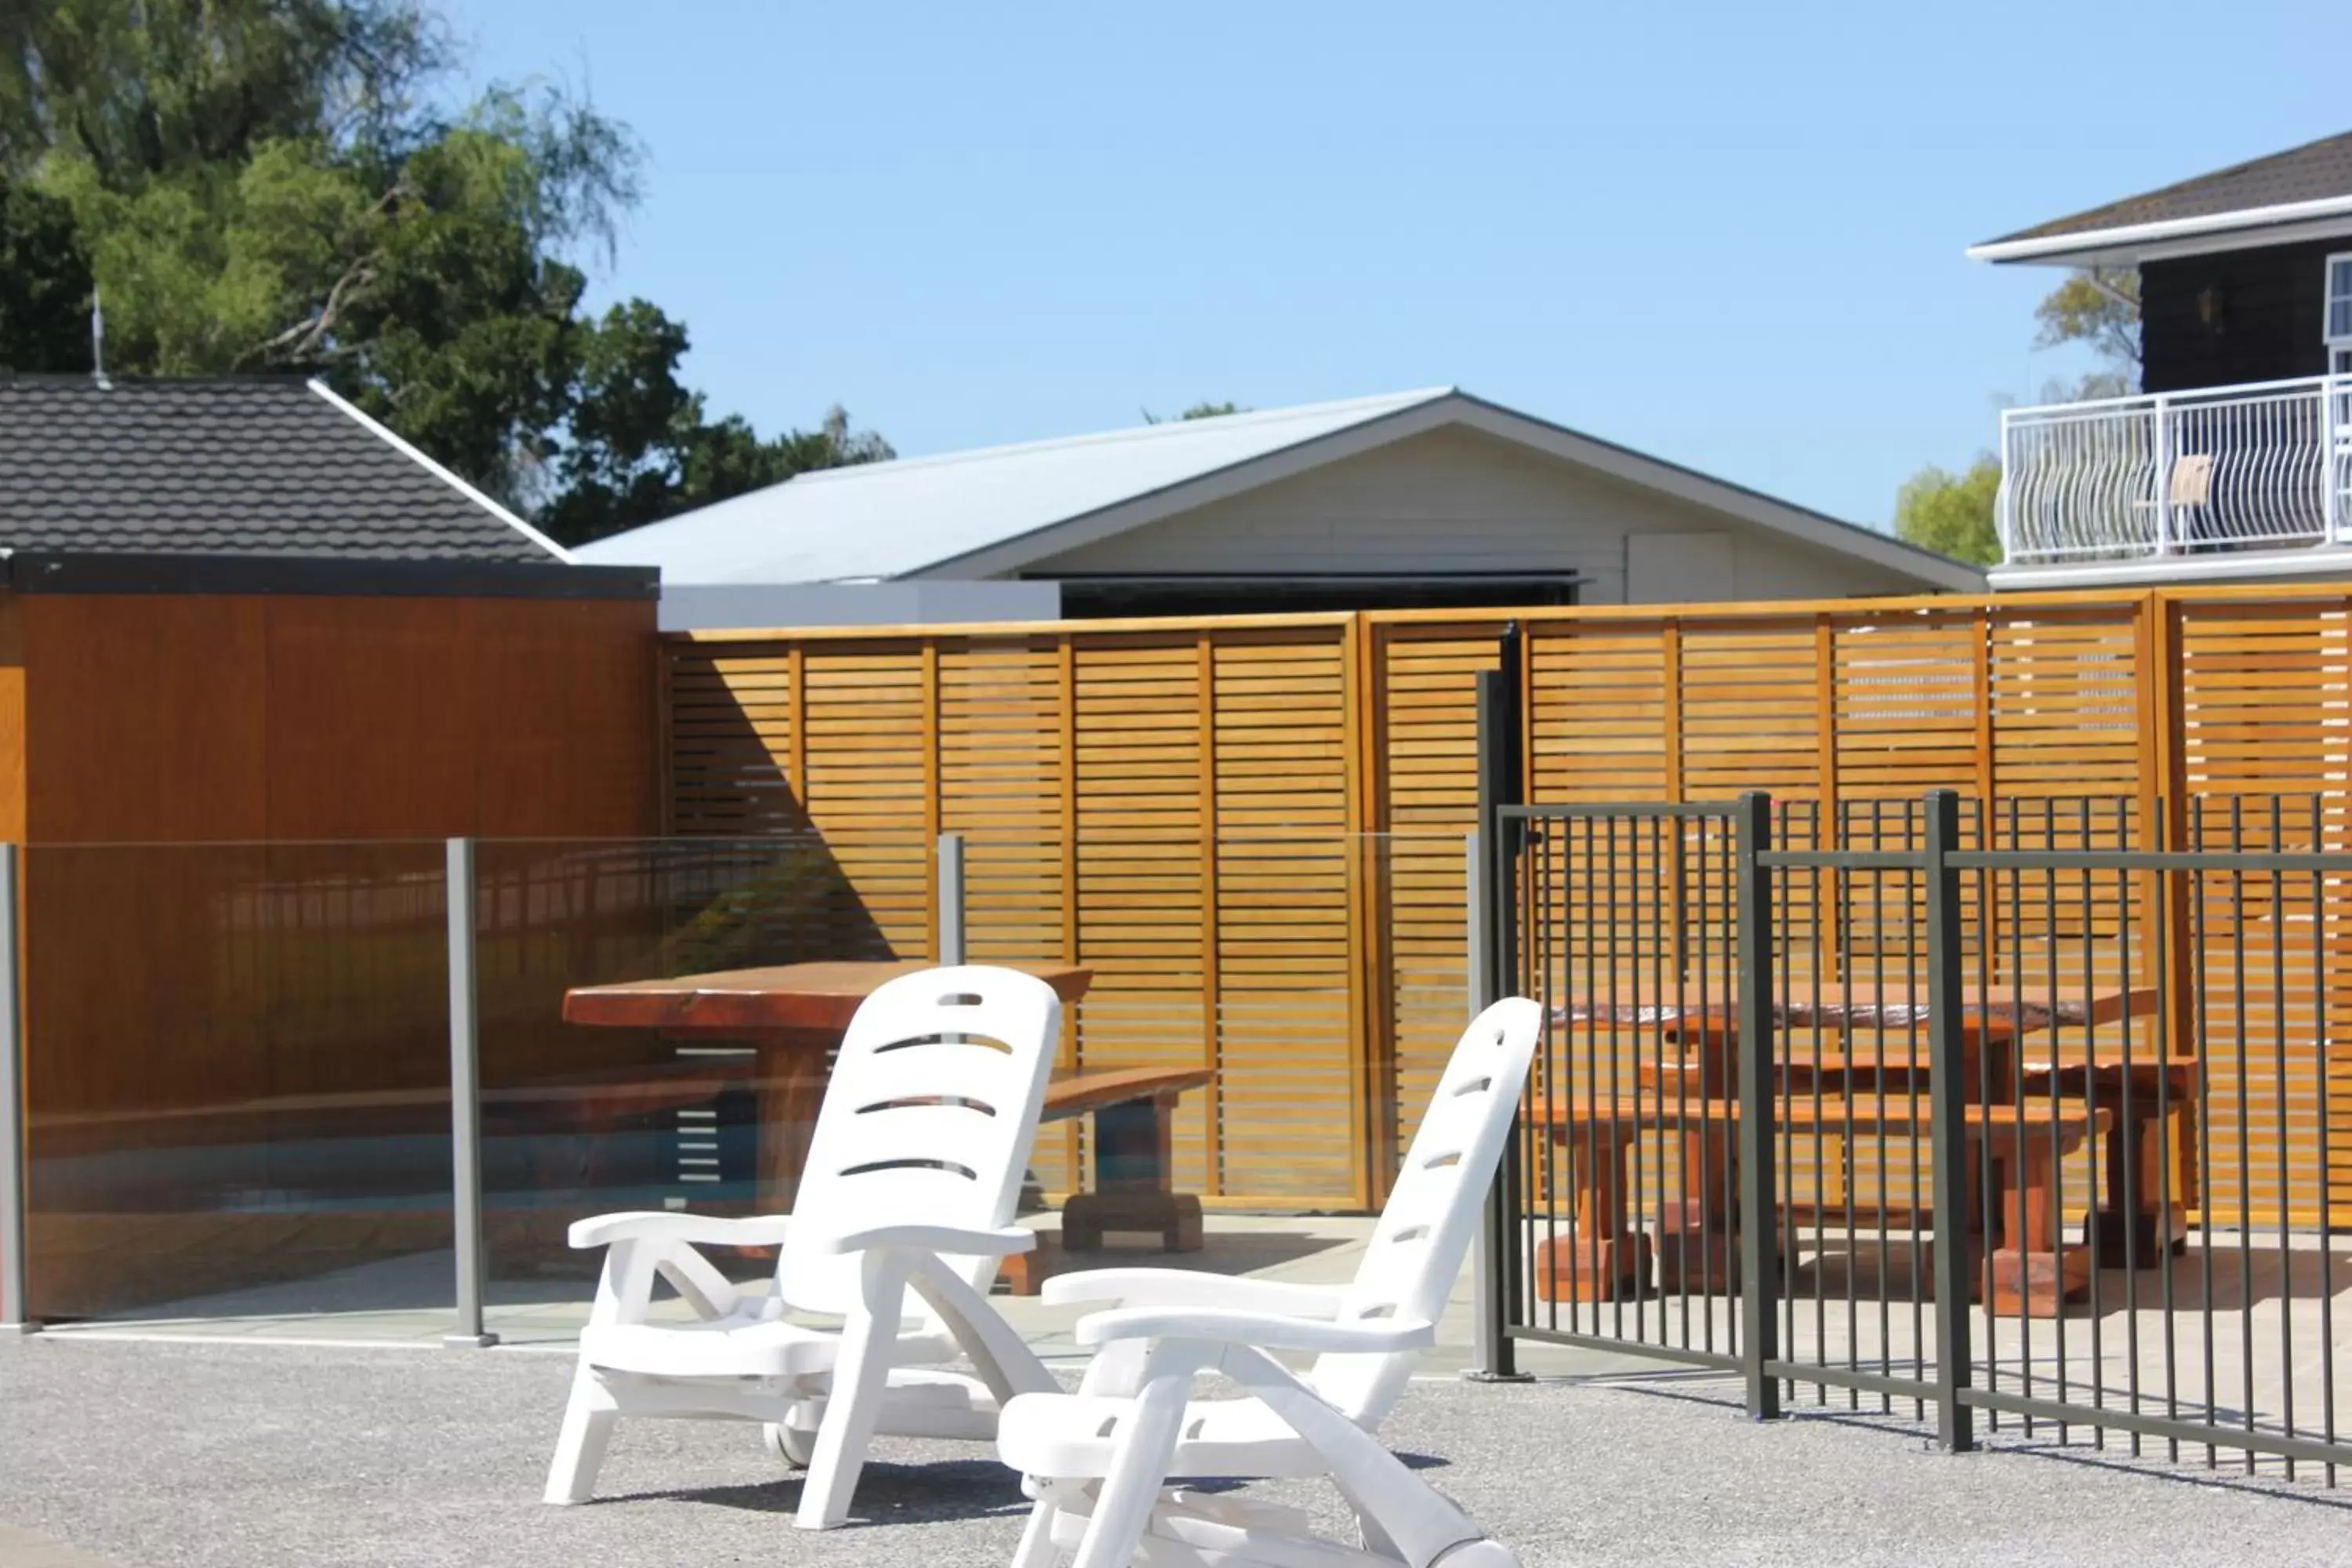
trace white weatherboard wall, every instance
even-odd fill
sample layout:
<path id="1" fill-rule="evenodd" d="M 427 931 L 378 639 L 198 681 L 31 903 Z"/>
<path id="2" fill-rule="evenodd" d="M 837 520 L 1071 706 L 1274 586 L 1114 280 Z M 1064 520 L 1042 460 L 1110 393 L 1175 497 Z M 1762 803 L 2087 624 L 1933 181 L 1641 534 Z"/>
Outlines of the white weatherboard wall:
<path id="1" fill-rule="evenodd" d="M 1809 598 L 1919 592 L 1919 581 L 1473 430 L 1437 429 L 1035 563 L 1024 569 L 1031 575 L 1252 574 L 1574 573 L 1583 579 L 1579 601 L 1589 604 L 1687 602 L 1696 599 Z M 1694 536 L 1690 573 L 1676 572 L 1674 535 Z M 1635 536 L 1653 536 L 1637 553 L 1628 543 Z"/>

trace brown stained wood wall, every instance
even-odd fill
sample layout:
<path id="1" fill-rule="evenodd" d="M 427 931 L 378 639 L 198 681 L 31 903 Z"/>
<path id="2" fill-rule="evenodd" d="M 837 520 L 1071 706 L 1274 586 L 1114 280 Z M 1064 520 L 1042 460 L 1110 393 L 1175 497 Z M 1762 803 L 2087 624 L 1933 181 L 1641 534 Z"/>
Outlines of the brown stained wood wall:
<path id="1" fill-rule="evenodd" d="M 189 1258 L 153 1255 L 77 1210 L 86 1200 L 127 1226 L 205 1199 L 173 1186 L 195 1165 L 224 1190 L 295 1181 L 280 1169 L 289 1144 L 445 1126 L 446 1026 L 441 837 L 626 840 L 657 830 L 661 795 L 651 601 L 163 595 L 0 595 L 0 826 L 25 849 L 25 1005 L 37 1309 L 75 1313 L 255 1280 L 275 1245 L 308 1258 L 299 1240 L 232 1215 L 169 1233 L 195 1254 L 236 1226 L 245 1241 L 221 1244 L 226 1275 L 180 1274 Z M 486 1031 L 486 1075 L 521 1074 L 659 1058 L 661 1043 L 620 1031 L 571 1030 L 554 1019 L 559 986 L 530 991 L 527 1022 Z M 44 1183 L 44 1169 L 81 1163 L 131 1170 L 105 1193 Z M 513 942 L 486 942 L 486 1010 L 505 1005 L 495 963 Z M 336 1176 L 364 1192 L 369 1146 L 357 1145 Z M 323 1133 L 303 1121 L 319 1103 L 352 1107 Z M 336 1238 L 354 1262 L 373 1255 L 356 1224 Z M 164 1150 L 147 1176 L 137 1156 Z M 332 1231 L 311 1214 L 296 1229 Z"/>
<path id="2" fill-rule="evenodd" d="M 1724 799 L 1760 787 L 1832 821 L 1947 786 L 1975 802 L 1989 843 L 2179 843 L 2234 808 L 2242 843 L 2309 842 L 2352 847 L 2352 590 L 2337 587 L 1590 609 L 1065 624 L 1018 628 L 677 635 L 663 641 L 675 832 L 819 831 L 902 952 L 928 952 L 934 903 L 930 836 L 948 828 L 968 835 L 972 955 L 1075 959 L 1099 973 L 1067 1046 L 1074 1063 L 1199 1062 L 1220 1069 L 1217 1091 L 1188 1100 L 1179 1138 L 1180 1181 L 1227 1205 L 1372 1203 L 1459 1026 L 1464 998 L 1463 835 L 1475 824 L 1474 676 L 1496 665 L 1505 624 L 1522 626 L 1529 785 L 1537 802 Z M 2216 1122 L 2210 1203 L 2276 1208 L 2282 1153 L 2291 1171 L 2317 1158 L 2319 1040 L 2352 1037 L 2352 984 L 2332 962 L 2352 917 L 2339 887 L 2208 889 L 2200 926 L 2213 952 L 2250 942 L 2246 987 L 2266 986 L 2259 1050 L 2220 1015 L 2203 1021 L 2218 1099 L 2247 1108 Z M 1986 938 L 2065 975 L 2146 968 L 2121 932 L 2162 900 L 2151 878 L 2100 882 L 2084 915 L 2020 916 Z M 2329 1137 L 2338 1212 L 2352 1213 L 2352 1048 L 2331 1045 Z M 1050 1187 L 1078 1181 L 1079 1133 L 1066 1129 L 1044 1174 Z M 2270 1008 L 2271 939 L 2291 931 L 2285 1000 Z M 2124 805 L 2076 822 L 2084 796 Z M 2231 961 L 2214 967 L 2208 988 L 2239 984 Z"/>

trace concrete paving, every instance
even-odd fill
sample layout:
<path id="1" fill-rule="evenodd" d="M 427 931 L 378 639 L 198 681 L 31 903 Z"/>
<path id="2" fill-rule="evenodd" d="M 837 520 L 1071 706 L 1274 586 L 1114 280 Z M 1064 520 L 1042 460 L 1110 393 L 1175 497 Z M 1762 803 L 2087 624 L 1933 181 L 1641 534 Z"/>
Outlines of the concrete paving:
<path id="1" fill-rule="evenodd" d="M 563 1357 L 499 1350 L 470 1353 L 208 1343 L 107 1343 L 75 1335 L 0 1343 L 0 1521 L 121 1568 L 573 1568 L 584 1563 L 741 1563 L 944 1568 L 1009 1562 L 1024 1508 L 1015 1479 L 980 1446 L 888 1441 L 879 1445 L 849 1529 L 811 1537 L 790 1528 L 800 1483 L 768 1458 L 751 1428 L 729 1424 L 645 1421 L 622 1426 L 593 1505 L 552 1510 L 536 1500 L 570 1373 Z M 2011 1446 L 1963 1458 L 1937 1453 L 1912 1432 L 1838 1415 L 1750 1425 L 1720 1380 L 1661 1378 L 1489 1386 L 1441 1378 L 1412 1384 L 1386 1429 L 1391 1442 L 1532 1568 L 1713 1568 L 1751 1564 L 2066 1568 L 2137 1562 L 2314 1568 L 2352 1559 L 2352 1507 L 2315 1484 L 2171 1474 L 2075 1451 Z M 1254 1484 L 1252 1492 L 1307 1506 L 1329 1528 L 1339 1522 L 1328 1489 L 1312 1483 Z"/>
<path id="2" fill-rule="evenodd" d="M 322 1278 L 162 1304 L 131 1314 L 59 1328 L 53 1335 L 97 1338 L 235 1340 L 284 1343 L 437 1347 L 454 1322 L 446 1304 L 450 1293 L 450 1255 L 434 1252 L 373 1264 Z M 1088 1258 L 1087 1267 L 1144 1264 L 1255 1275 L 1307 1283 L 1337 1283 L 1353 1276 L 1373 1225 L 1364 1217 L 1219 1215 L 1210 1221 L 1202 1251 L 1184 1255 L 1121 1247 Z M 593 1294 L 593 1278 L 495 1280 L 488 1293 L 485 1323 L 509 1347 L 567 1350 L 575 1343 Z M 1083 1359 L 1070 1331 L 1084 1310 L 998 1293 L 994 1303 L 1048 1362 Z M 1456 1283 L 1432 1370 L 1450 1372 L 1468 1364 L 1472 1290 L 1467 1271 Z M 1537 1349 L 1534 1359 L 1544 1370 L 1586 1372 L 1639 1368 L 1636 1359 Z M 1057 1230 L 1058 1217 L 1048 1214 L 1029 1222 L 1050 1236 Z"/>
<path id="3" fill-rule="evenodd" d="M 2337 1237 L 2329 1254 L 2312 1235 L 2257 1236 L 2242 1250 L 2234 1234 L 2197 1237 L 2168 1270 L 2102 1273 L 2098 1312 L 2079 1309 L 2063 1320 L 1978 1319 L 1977 1360 L 1996 1368 L 2000 1387 L 2041 1397 L 2127 1405 L 2136 1384 L 2142 1406 L 2281 1428 L 2291 1401 L 2300 1430 L 2314 1433 L 2336 1411 L 2352 1428 L 2352 1243 Z M 70 1336 L 435 1347 L 449 1331 L 450 1256 L 431 1252 L 320 1278 L 165 1304 L 126 1317 L 56 1331 Z M 1932 1308 L 1913 1302 L 1909 1233 L 1880 1246 L 1868 1235 L 1824 1244 L 1801 1238 L 1781 1325 L 1783 1350 L 1793 1360 L 1910 1377 L 1933 1374 Z M 1100 1263 L 1142 1262 L 1316 1283 L 1343 1282 L 1357 1270 L 1371 1229 L 1365 1217 L 1212 1215 L 1202 1252 L 1177 1255 L 1126 1250 L 1101 1255 Z M 1733 1300 L 1675 1295 L 1635 1303 L 1534 1304 L 1532 1321 L 1598 1337 L 1721 1352 L 1736 1344 Z M 568 1351 L 586 1317 L 593 1281 L 579 1276 L 497 1280 L 485 1320 L 507 1347 Z M 1082 1360 L 1070 1331 L 1084 1310 L 999 1294 L 995 1304 L 1049 1363 Z M 1630 1353 L 1527 1343 L 1518 1352 L 1525 1369 L 1545 1375 L 1589 1376 L 1654 1370 L 1657 1363 Z M 1456 1283 L 1427 1370 L 1453 1373 L 1471 1364 L 1471 1282 L 1466 1272 Z M 1029 1221 L 1051 1235 L 1057 1218 L 1046 1214 Z"/>
<path id="4" fill-rule="evenodd" d="M 116 1568 L 114 1563 L 7 1525 L 0 1525 L 0 1563 L 11 1568 Z"/>

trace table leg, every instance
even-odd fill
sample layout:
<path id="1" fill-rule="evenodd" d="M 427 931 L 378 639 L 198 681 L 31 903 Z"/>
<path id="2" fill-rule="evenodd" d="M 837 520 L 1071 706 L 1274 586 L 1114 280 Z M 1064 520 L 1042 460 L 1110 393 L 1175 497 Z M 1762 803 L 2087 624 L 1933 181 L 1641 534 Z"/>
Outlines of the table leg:
<path id="1" fill-rule="evenodd" d="M 1682 1197 L 1660 1202 L 1658 1217 L 1657 1262 L 1659 1289 L 1665 1292 L 1729 1294 L 1738 1290 L 1738 1252 L 1727 1194 L 1736 1189 L 1737 1177 L 1729 1124 L 1722 1121 L 1708 1121 L 1682 1133 Z"/>
<path id="2" fill-rule="evenodd" d="M 2100 1259 L 2107 1267 L 2126 1267 L 2126 1259 L 2143 1268 L 2161 1267 L 2168 1257 L 2178 1255 L 2185 1246 L 2187 1228 L 2181 1211 L 2163 1187 L 2160 1142 L 2170 1134 L 2153 1096 L 2137 1096 L 2126 1107 L 2117 1108 L 2117 1122 L 2106 1135 L 2104 1194 L 2094 1217 Z M 2168 1109 L 2178 1118 L 2183 1109 L 2177 1099 Z M 2128 1121 L 2130 1135 L 2126 1137 L 2122 1126 Z"/>
<path id="3" fill-rule="evenodd" d="M 2028 1131 L 2019 1150 L 2002 1142 L 1991 1152 L 1999 1166 L 2002 1208 L 2000 1245 L 1987 1255 L 1984 1289 L 1995 1315 L 2057 1317 L 2066 1302 L 2083 1300 L 2088 1295 L 2091 1262 L 2087 1250 L 2080 1246 L 2060 1249 L 2061 1213 L 2060 1152 L 2053 1151 L 2047 1131 Z"/>
<path id="4" fill-rule="evenodd" d="M 1108 1233 L 1158 1233 L 1163 1253 L 1199 1251 L 1204 1244 L 1200 1197 L 1172 1190 L 1172 1121 L 1178 1096 L 1171 1094 L 1097 1108 L 1093 1114 L 1096 1153 L 1096 1190 L 1073 1195 L 1064 1204 L 1060 1237 L 1042 1238 L 1035 1251 L 1007 1259 L 1001 1273 L 1013 1295 L 1030 1295 L 1073 1254 L 1103 1250 Z"/>
<path id="5" fill-rule="evenodd" d="M 1148 1100 L 1100 1107 L 1094 1114 L 1097 1173 L 1095 1191 L 1073 1195 L 1064 1206 L 1062 1232 L 1065 1248 L 1073 1251 L 1099 1250 L 1109 1232 L 1158 1232 L 1164 1252 L 1196 1251 L 1202 1247 L 1202 1212 L 1198 1196 L 1172 1191 L 1172 1121 L 1176 1096 L 1159 1096 Z"/>
<path id="6" fill-rule="evenodd" d="M 1548 1238 L 1535 1247 L 1534 1292 L 1539 1300 L 1591 1301 L 1637 1296 L 1650 1273 L 1651 1242 L 1630 1226 L 1626 1203 L 1626 1164 L 1634 1158 L 1638 1142 L 1629 1130 L 1620 1132 L 1612 1150 L 1609 1130 L 1587 1125 L 1564 1130 L 1559 1140 L 1569 1159 L 1573 1222 L 1570 1235 Z"/>
<path id="7" fill-rule="evenodd" d="M 758 1208 L 765 1214 L 791 1213 L 829 1076 L 828 1054 L 835 1037 L 797 1032 L 761 1040 L 756 1096 L 758 1106 Z"/>

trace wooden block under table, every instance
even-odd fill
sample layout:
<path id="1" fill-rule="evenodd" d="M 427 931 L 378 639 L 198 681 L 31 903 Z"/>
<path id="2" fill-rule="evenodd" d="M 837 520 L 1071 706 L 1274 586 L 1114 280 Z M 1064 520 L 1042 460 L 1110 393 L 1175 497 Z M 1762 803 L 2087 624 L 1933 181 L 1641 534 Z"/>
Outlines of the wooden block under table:
<path id="1" fill-rule="evenodd" d="M 1058 1236 L 1041 1230 L 1035 1246 L 1030 1252 L 1005 1257 L 1001 1262 L 998 1279 L 1008 1292 L 1016 1296 L 1027 1297 L 1038 1295 L 1045 1280 L 1061 1270 L 1066 1261 L 1062 1253 Z"/>
<path id="2" fill-rule="evenodd" d="M 1656 1229 L 1657 1280 L 1659 1291 L 1671 1294 L 1735 1294 L 1740 1288 L 1740 1249 L 1736 1227 L 1727 1215 L 1716 1212 L 1716 1206 L 1701 1199 L 1668 1200 L 1659 1205 Z"/>
<path id="3" fill-rule="evenodd" d="M 1603 1302 L 1634 1299 L 1644 1294 L 1654 1261 L 1650 1238 L 1634 1231 L 1607 1236 L 1560 1236 L 1538 1243 L 1533 1255 L 1533 1284 L 1536 1299 L 1542 1301 Z"/>
<path id="4" fill-rule="evenodd" d="M 1102 1250 L 1107 1233 L 1157 1233 L 1160 1237 L 1160 1250 L 1171 1253 L 1201 1250 L 1204 1245 L 1202 1205 L 1198 1195 L 1150 1188 L 1122 1187 L 1071 1195 L 1063 1208 L 1061 1244 L 1069 1251 Z"/>

